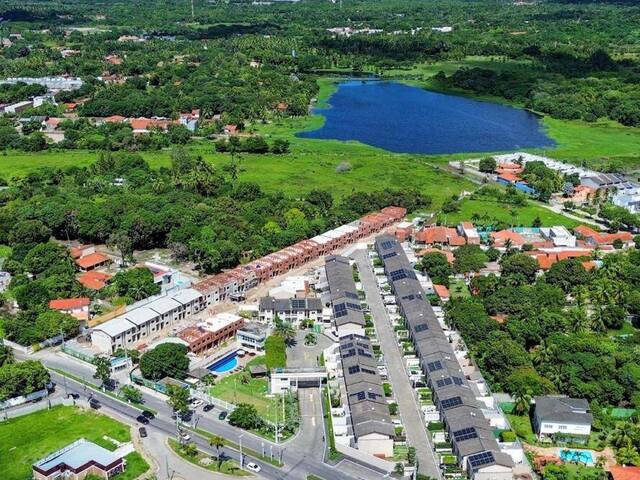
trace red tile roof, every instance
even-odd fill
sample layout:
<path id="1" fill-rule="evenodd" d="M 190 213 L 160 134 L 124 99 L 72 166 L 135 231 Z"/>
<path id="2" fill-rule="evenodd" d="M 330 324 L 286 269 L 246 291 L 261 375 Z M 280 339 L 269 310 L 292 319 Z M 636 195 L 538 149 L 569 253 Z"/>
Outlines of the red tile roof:
<path id="1" fill-rule="evenodd" d="M 111 116 L 107 117 L 103 120 L 106 122 L 113 123 L 120 123 L 127 119 L 126 118 L 122 116 L 118 115 L 113 115 Z"/>
<path id="2" fill-rule="evenodd" d="M 636 480 L 640 479 L 640 467 L 632 466 L 610 466 L 609 470 L 612 480 Z"/>
<path id="3" fill-rule="evenodd" d="M 87 288 L 95 290 L 99 290 L 105 287 L 107 283 L 112 277 L 111 275 L 102 272 L 94 271 L 90 271 L 82 274 L 78 279 L 81 284 Z"/>
<path id="4" fill-rule="evenodd" d="M 82 257 L 77 259 L 76 263 L 79 267 L 87 269 L 87 268 L 91 268 L 109 261 L 108 257 L 102 254 L 96 252 Z"/>
<path id="5" fill-rule="evenodd" d="M 509 182 L 517 182 L 522 180 L 520 177 L 510 172 L 504 172 L 499 175 L 499 178 L 503 179 Z"/>
<path id="6" fill-rule="evenodd" d="M 503 230 L 491 233 L 490 236 L 493 239 L 496 246 L 504 246 L 505 243 L 509 238 L 513 247 L 521 247 L 525 242 L 524 238 L 518 233 L 510 230 Z"/>
<path id="7" fill-rule="evenodd" d="M 464 238 L 457 233 L 456 229 L 443 226 L 430 226 L 432 227 L 427 227 L 416 233 L 415 238 L 418 242 L 422 242 L 428 244 L 440 243 L 443 244 L 448 244 L 456 246 L 464 245 L 466 242 Z"/>
<path id="8" fill-rule="evenodd" d="M 445 285 L 434 284 L 433 287 L 436 294 L 442 299 L 449 298 L 450 294 L 448 289 Z"/>
<path id="9" fill-rule="evenodd" d="M 454 260 L 454 255 L 452 251 L 446 250 L 441 250 L 433 248 L 426 248 L 428 249 L 423 249 L 418 252 L 417 256 L 421 257 L 427 254 L 428 253 L 439 253 L 445 256 L 450 264 L 453 264 Z"/>
<path id="10" fill-rule="evenodd" d="M 80 297 L 82 298 L 59 299 L 49 301 L 49 308 L 56 310 L 71 310 L 89 306 L 91 300 L 87 297 Z"/>
<path id="11" fill-rule="evenodd" d="M 629 242 L 633 241 L 633 235 L 629 232 L 625 232 L 621 231 L 613 233 L 600 233 L 587 226 L 582 225 L 574 228 L 574 233 L 575 233 L 594 243 L 601 245 L 611 245 L 614 241 L 619 240 L 623 242 Z"/>

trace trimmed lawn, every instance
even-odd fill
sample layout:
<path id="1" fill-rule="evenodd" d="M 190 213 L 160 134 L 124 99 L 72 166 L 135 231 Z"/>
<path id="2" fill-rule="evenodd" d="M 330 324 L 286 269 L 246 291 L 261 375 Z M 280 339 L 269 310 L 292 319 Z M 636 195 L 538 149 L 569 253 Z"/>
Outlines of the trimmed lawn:
<path id="1" fill-rule="evenodd" d="M 530 444 L 535 444 L 537 440 L 536 441 L 536 436 L 532 429 L 530 418 L 527 416 L 522 416 L 510 414 L 507 414 L 507 417 L 511 425 L 512 429 L 516 434 L 519 438 Z"/>
<path id="2" fill-rule="evenodd" d="M 0 470 L 3 480 L 23 480 L 30 477 L 33 463 L 51 453 L 83 437 L 102 446 L 111 450 L 115 450 L 115 445 L 101 438 L 105 435 L 121 442 L 126 442 L 131 440 L 129 427 L 110 418 L 92 411 L 86 411 L 74 407 L 58 406 L 48 410 L 42 410 L 29 415 L 9 420 L 0 424 Z"/>
<path id="3" fill-rule="evenodd" d="M 453 278 L 450 281 L 449 291 L 450 291 L 451 298 L 468 298 L 471 296 L 468 288 L 464 281 L 465 280 Z"/>
<path id="4" fill-rule="evenodd" d="M 470 221 L 475 212 L 482 217 L 486 213 L 491 221 L 500 221 L 510 224 L 527 226 L 531 226 L 535 218 L 539 217 L 543 226 L 552 226 L 561 225 L 571 228 L 579 225 L 581 223 L 549 210 L 530 200 L 525 207 L 512 207 L 506 208 L 504 204 L 490 199 L 476 199 L 464 198 L 460 204 L 460 211 L 446 214 L 442 213 L 439 216 L 446 225 L 456 225 L 463 221 Z M 510 210 L 515 210 L 516 216 L 511 215 Z"/>
<path id="5" fill-rule="evenodd" d="M 240 374 L 233 374 L 223 378 L 210 389 L 210 394 L 213 396 L 234 404 L 247 403 L 255 406 L 259 414 L 264 418 L 270 421 L 275 421 L 276 415 L 276 410 L 279 406 L 278 398 L 268 398 L 268 380 L 260 378 L 257 379 L 251 378 L 247 384 L 243 384 L 240 379 Z M 280 411 L 278 416 L 282 417 Z"/>
<path id="6" fill-rule="evenodd" d="M 210 457 L 207 453 L 197 450 L 196 455 L 194 456 L 187 455 L 176 440 L 170 438 L 168 441 L 169 445 L 174 452 L 187 461 L 202 468 L 210 471 L 222 473 L 227 475 L 240 476 L 252 475 L 250 473 L 240 469 L 239 465 L 235 460 L 229 459 L 222 462 L 218 470 L 218 463 L 215 457 Z M 212 458 L 212 463 L 208 465 L 202 465 L 199 461 L 205 458 Z M 220 452 L 224 453 L 224 448 L 222 448 Z"/>
<path id="7" fill-rule="evenodd" d="M 126 467 L 125 471 L 111 478 L 111 480 L 134 480 L 144 473 L 149 469 L 149 465 L 144 459 L 138 452 L 132 452 L 124 457 L 126 461 Z"/>

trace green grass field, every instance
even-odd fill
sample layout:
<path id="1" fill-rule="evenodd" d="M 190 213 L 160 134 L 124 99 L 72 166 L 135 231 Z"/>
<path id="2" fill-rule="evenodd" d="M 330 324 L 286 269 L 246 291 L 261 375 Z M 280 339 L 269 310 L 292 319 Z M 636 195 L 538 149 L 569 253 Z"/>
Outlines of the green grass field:
<path id="1" fill-rule="evenodd" d="M 455 299 L 456 298 L 469 298 L 471 295 L 469 290 L 467 286 L 464 281 L 465 280 L 452 278 L 450 280 L 449 289 L 451 298 Z"/>
<path id="2" fill-rule="evenodd" d="M 23 480 L 30 477 L 33 463 L 51 453 L 81 438 L 85 438 L 111 450 L 115 450 L 115 445 L 102 437 L 106 436 L 121 442 L 126 442 L 131 440 L 129 427 L 110 418 L 91 411 L 85 411 L 74 407 L 58 406 L 48 410 L 42 410 L 32 414 L 7 421 L 0 424 L 0 473 L 3 480 Z M 133 460 L 139 470 L 142 461 L 146 467 L 141 471 L 134 478 L 147 469 L 149 465 L 141 458 Z"/>
<path id="3" fill-rule="evenodd" d="M 267 397 L 268 391 L 268 381 L 265 379 L 251 379 L 245 384 L 240 381 L 240 374 L 233 374 L 223 378 L 212 387 L 210 389 L 210 394 L 215 397 L 234 404 L 247 403 L 255 406 L 259 414 L 265 419 L 271 421 L 275 421 L 276 417 L 276 412 L 279 408 L 278 398 L 271 398 Z"/>
<path id="4" fill-rule="evenodd" d="M 485 213 L 491 221 L 500 221 L 515 225 L 531 226 L 536 217 L 539 217 L 543 226 L 548 226 L 561 225 L 572 228 L 581 223 L 571 219 L 540 206 L 536 202 L 529 201 L 526 206 L 517 208 L 508 207 L 499 202 L 486 199 L 471 199 L 467 198 L 461 201 L 459 212 L 444 214 L 440 214 L 440 218 L 446 225 L 456 225 L 462 221 L 469 221 L 475 212 L 482 217 Z M 515 216 L 511 215 L 511 210 L 516 212 Z"/>

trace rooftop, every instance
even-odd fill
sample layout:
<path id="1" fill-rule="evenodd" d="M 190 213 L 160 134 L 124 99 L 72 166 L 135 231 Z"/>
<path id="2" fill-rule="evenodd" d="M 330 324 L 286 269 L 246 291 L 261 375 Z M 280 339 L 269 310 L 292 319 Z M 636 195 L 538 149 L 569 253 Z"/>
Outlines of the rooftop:
<path id="1" fill-rule="evenodd" d="M 535 398 L 535 414 L 543 421 L 551 421 L 559 423 L 586 424 L 591 425 L 592 421 L 592 415 L 589 409 L 589 403 L 584 399 L 577 399 L 560 396 L 540 396 Z"/>
<path id="2" fill-rule="evenodd" d="M 49 308 L 56 310 L 69 310 L 81 308 L 89 306 L 91 301 L 88 297 L 81 297 L 79 298 L 61 299 L 51 300 L 49 303 Z"/>
<path id="3" fill-rule="evenodd" d="M 121 458 L 108 450 L 83 438 L 82 438 L 36 462 L 33 466 L 43 471 L 49 471 L 55 468 L 63 465 L 74 469 L 78 469 L 90 462 L 94 462 L 104 467 L 108 466 L 121 459 Z"/>

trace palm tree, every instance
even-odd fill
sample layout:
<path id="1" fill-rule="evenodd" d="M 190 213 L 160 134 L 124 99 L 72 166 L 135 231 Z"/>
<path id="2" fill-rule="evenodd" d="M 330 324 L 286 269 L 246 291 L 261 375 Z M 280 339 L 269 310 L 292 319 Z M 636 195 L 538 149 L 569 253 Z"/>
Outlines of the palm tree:
<path id="1" fill-rule="evenodd" d="M 296 333 L 295 329 L 290 322 L 286 322 L 282 320 L 278 317 L 276 317 L 274 322 L 275 324 L 275 334 L 281 337 L 285 340 L 285 343 L 289 344 L 295 339 Z"/>
<path id="2" fill-rule="evenodd" d="M 245 385 L 249 384 L 250 382 L 250 376 L 248 372 L 244 371 L 240 373 L 240 382 Z"/>
<path id="3" fill-rule="evenodd" d="M 222 462 L 222 458 L 220 453 L 220 449 L 224 446 L 224 438 L 218 435 L 215 435 L 210 438 L 209 443 L 210 447 L 212 447 L 216 448 L 218 466 L 218 470 L 220 470 Z"/>
<path id="4" fill-rule="evenodd" d="M 514 400 L 514 412 L 518 415 L 524 415 L 529 413 L 532 397 L 531 394 L 527 391 L 521 390 L 515 393 Z"/>
<path id="5" fill-rule="evenodd" d="M 534 364 L 539 365 L 545 363 L 549 363 L 553 358 L 555 354 L 555 349 L 553 345 L 549 345 L 544 339 L 539 345 L 532 350 L 531 355 Z"/>
<path id="6" fill-rule="evenodd" d="M 307 333 L 304 339 L 305 346 L 306 345 L 315 345 L 316 343 L 316 337 L 314 333 L 310 332 L 308 333 Z"/>
<path id="7" fill-rule="evenodd" d="M 507 253 L 510 252 L 513 245 L 511 238 L 507 238 L 504 244 L 505 248 Z"/>
<path id="8" fill-rule="evenodd" d="M 635 447 L 628 445 L 621 448 L 616 452 L 616 458 L 619 463 L 625 465 L 633 465 L 637 464 L 640 460 L 640 455 Z"/>
<path id="9" fill-rule="evenodd" d="M 638 427 L 628 420 L 623 422 L 617 422 L 614 429 L 611 433 L 610 441 L 615 447 L 619 448 L 628 447 L 632 446 L 634 436 L 635 436 L 637 428 Z"/>

